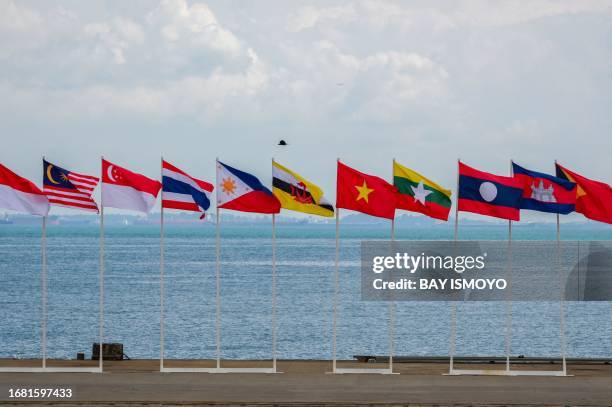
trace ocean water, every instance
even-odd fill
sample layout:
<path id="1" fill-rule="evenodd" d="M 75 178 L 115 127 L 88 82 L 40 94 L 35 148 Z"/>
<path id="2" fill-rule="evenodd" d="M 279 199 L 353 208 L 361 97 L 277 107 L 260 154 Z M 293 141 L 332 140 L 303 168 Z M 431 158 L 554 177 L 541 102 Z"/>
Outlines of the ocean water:
<path id="1" fill-rule="evenodd" d="M 277 228 L 278 270 L 278 357 L 290 359 L 331 359 L 334 240 L 334 225 L 279 224 Z M 106 227 L 105 322 L 105 342 L 121 342 L 130 358 L 159 358 L 160 306 L 159 265 L 159 229 L 155 224 Z M 269 359 L 271 355 L 271 226 L 266 224 L 222 225 L 221 272 L 222 322 L 221 345 L 223 359 Z M 207 223 L 200 226 L 167 225 L 166 230 L 165 358 L 215 358 L 215 249 L 214 226 Z M 48 355 L 52 358 L 73 358 L 81 350 L 90 358 L 92 343 L 98 341 L 98 315 L 99 229 L 96 225 L 68 226 L 51 225 L 48 229 Z M 0 225 L 0 357 L 40 357 L 41 275 L 40 227 L 36 226 Z M 389 227 L 378 225 L 342 225 L 340 276 L 341 290 L 338 326 L 338 358 L 348 358 L 360 354 L 388 354 L 388 304 L 360 301 L 360 242 L 365 239 L 388 239 Z M 396 303 L 395 355 L 448 355 L 451 304 L 440 302 Z M 505 304 L 497 303 L 467 303 L 458 305 L 456 353 L 460 355 L 504 355 Z M 612 357 L 612 303 L 568 303 L 566 312 L 567 352 L 569 357 Z M 513 318 L 512 355 L 559 356 L 559 305 L 547 303 L 515 303 L 512 308 Z M 569 240 L 612 240 L 612 227 L 563 226 L 562 238 Z M 452 227 L 447 226 L 397 228 L 397 239 L 452 239 Z M 519 226 L 514 228 L 514 238 L 521 240 L 551 240 L 555 238 L 554 225 Z M 502 226 L 461 227 L 461 239 L 506 239 L 506 228 Z"/>

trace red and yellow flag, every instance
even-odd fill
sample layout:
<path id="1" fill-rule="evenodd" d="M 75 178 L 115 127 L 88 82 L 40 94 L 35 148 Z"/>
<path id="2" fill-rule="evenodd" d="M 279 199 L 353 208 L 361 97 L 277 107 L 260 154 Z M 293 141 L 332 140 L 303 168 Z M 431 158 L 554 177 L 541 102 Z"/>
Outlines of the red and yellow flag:
<path id="1" fill-rule="evenodd" d="M 393 219 L 395 214 L 396 202 L 396 188 L 384 180 L 378 177 L 362 173 L 338 161 L 337 176 L 337 189 L 336 204 L 337 208 L 343 208 L 356 211 L 370 215 L 389 219 Z"/>
<path id="2" fill-rule="evenodd" d="M 589 179 L 571 171 L 556 163 L 556 172 L 558 177 L 568 180 L 577 184 L 575 210 L 590 219 L 611 224 L 612 224 L 612 187 L 605 183 Z"/>

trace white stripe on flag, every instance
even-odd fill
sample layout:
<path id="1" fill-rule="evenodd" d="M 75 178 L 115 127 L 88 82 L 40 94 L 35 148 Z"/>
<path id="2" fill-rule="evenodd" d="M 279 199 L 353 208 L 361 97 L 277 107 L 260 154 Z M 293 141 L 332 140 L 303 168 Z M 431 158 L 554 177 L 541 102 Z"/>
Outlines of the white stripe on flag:
<path id="1" fill-rule="evenodd" d="M 164 168 L 162 174 L 167 177 L 171 178 L 177 181 L 183 182 L 187 184 L 204 193 L 206 193 L 209 191 L 206 191 L 201 187 L 192 179 L 191 178 L 179 173 L 173 171 L 169 169 Z"/>

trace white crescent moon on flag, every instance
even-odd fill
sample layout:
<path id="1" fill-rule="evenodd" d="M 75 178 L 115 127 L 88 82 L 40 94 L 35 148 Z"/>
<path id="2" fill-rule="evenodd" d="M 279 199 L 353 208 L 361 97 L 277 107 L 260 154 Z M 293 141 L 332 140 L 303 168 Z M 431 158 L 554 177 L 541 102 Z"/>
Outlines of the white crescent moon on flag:
<path id="1" fill-rule="evenodd" d="M 107 169 L 107 174 L 109 178 L 112 182 L 117 182 L 115 178 L 113 177 L 112 173 L 113 165 L 110 165 Z"/>

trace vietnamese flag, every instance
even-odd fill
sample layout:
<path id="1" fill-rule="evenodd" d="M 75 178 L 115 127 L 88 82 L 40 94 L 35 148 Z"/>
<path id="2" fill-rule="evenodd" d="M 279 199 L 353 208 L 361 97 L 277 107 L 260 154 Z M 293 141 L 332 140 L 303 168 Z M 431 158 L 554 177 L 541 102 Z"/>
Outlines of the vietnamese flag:
<path id="1" fill-rule="evenodd" d="M 589 179 L 585 177 L 575 173 L 556 163 L 556 175 L 561 178 L 568 180 L 577 184 L 575 211 L 581 213 L 587 218 L 598 221 L 612 224 L 612 187 L 605 183 Z"/>
<path id="2" fill-rule="evenodd" d="M 362 173 L 338 161 L 337 174 L 337 189 L 336 204 L 337 208 L 342 208 L 352 210 L 374 216 L 390 219 L 394 219 L 396 204 L 396 188 L 386 181 L 378 177 Z"/>

